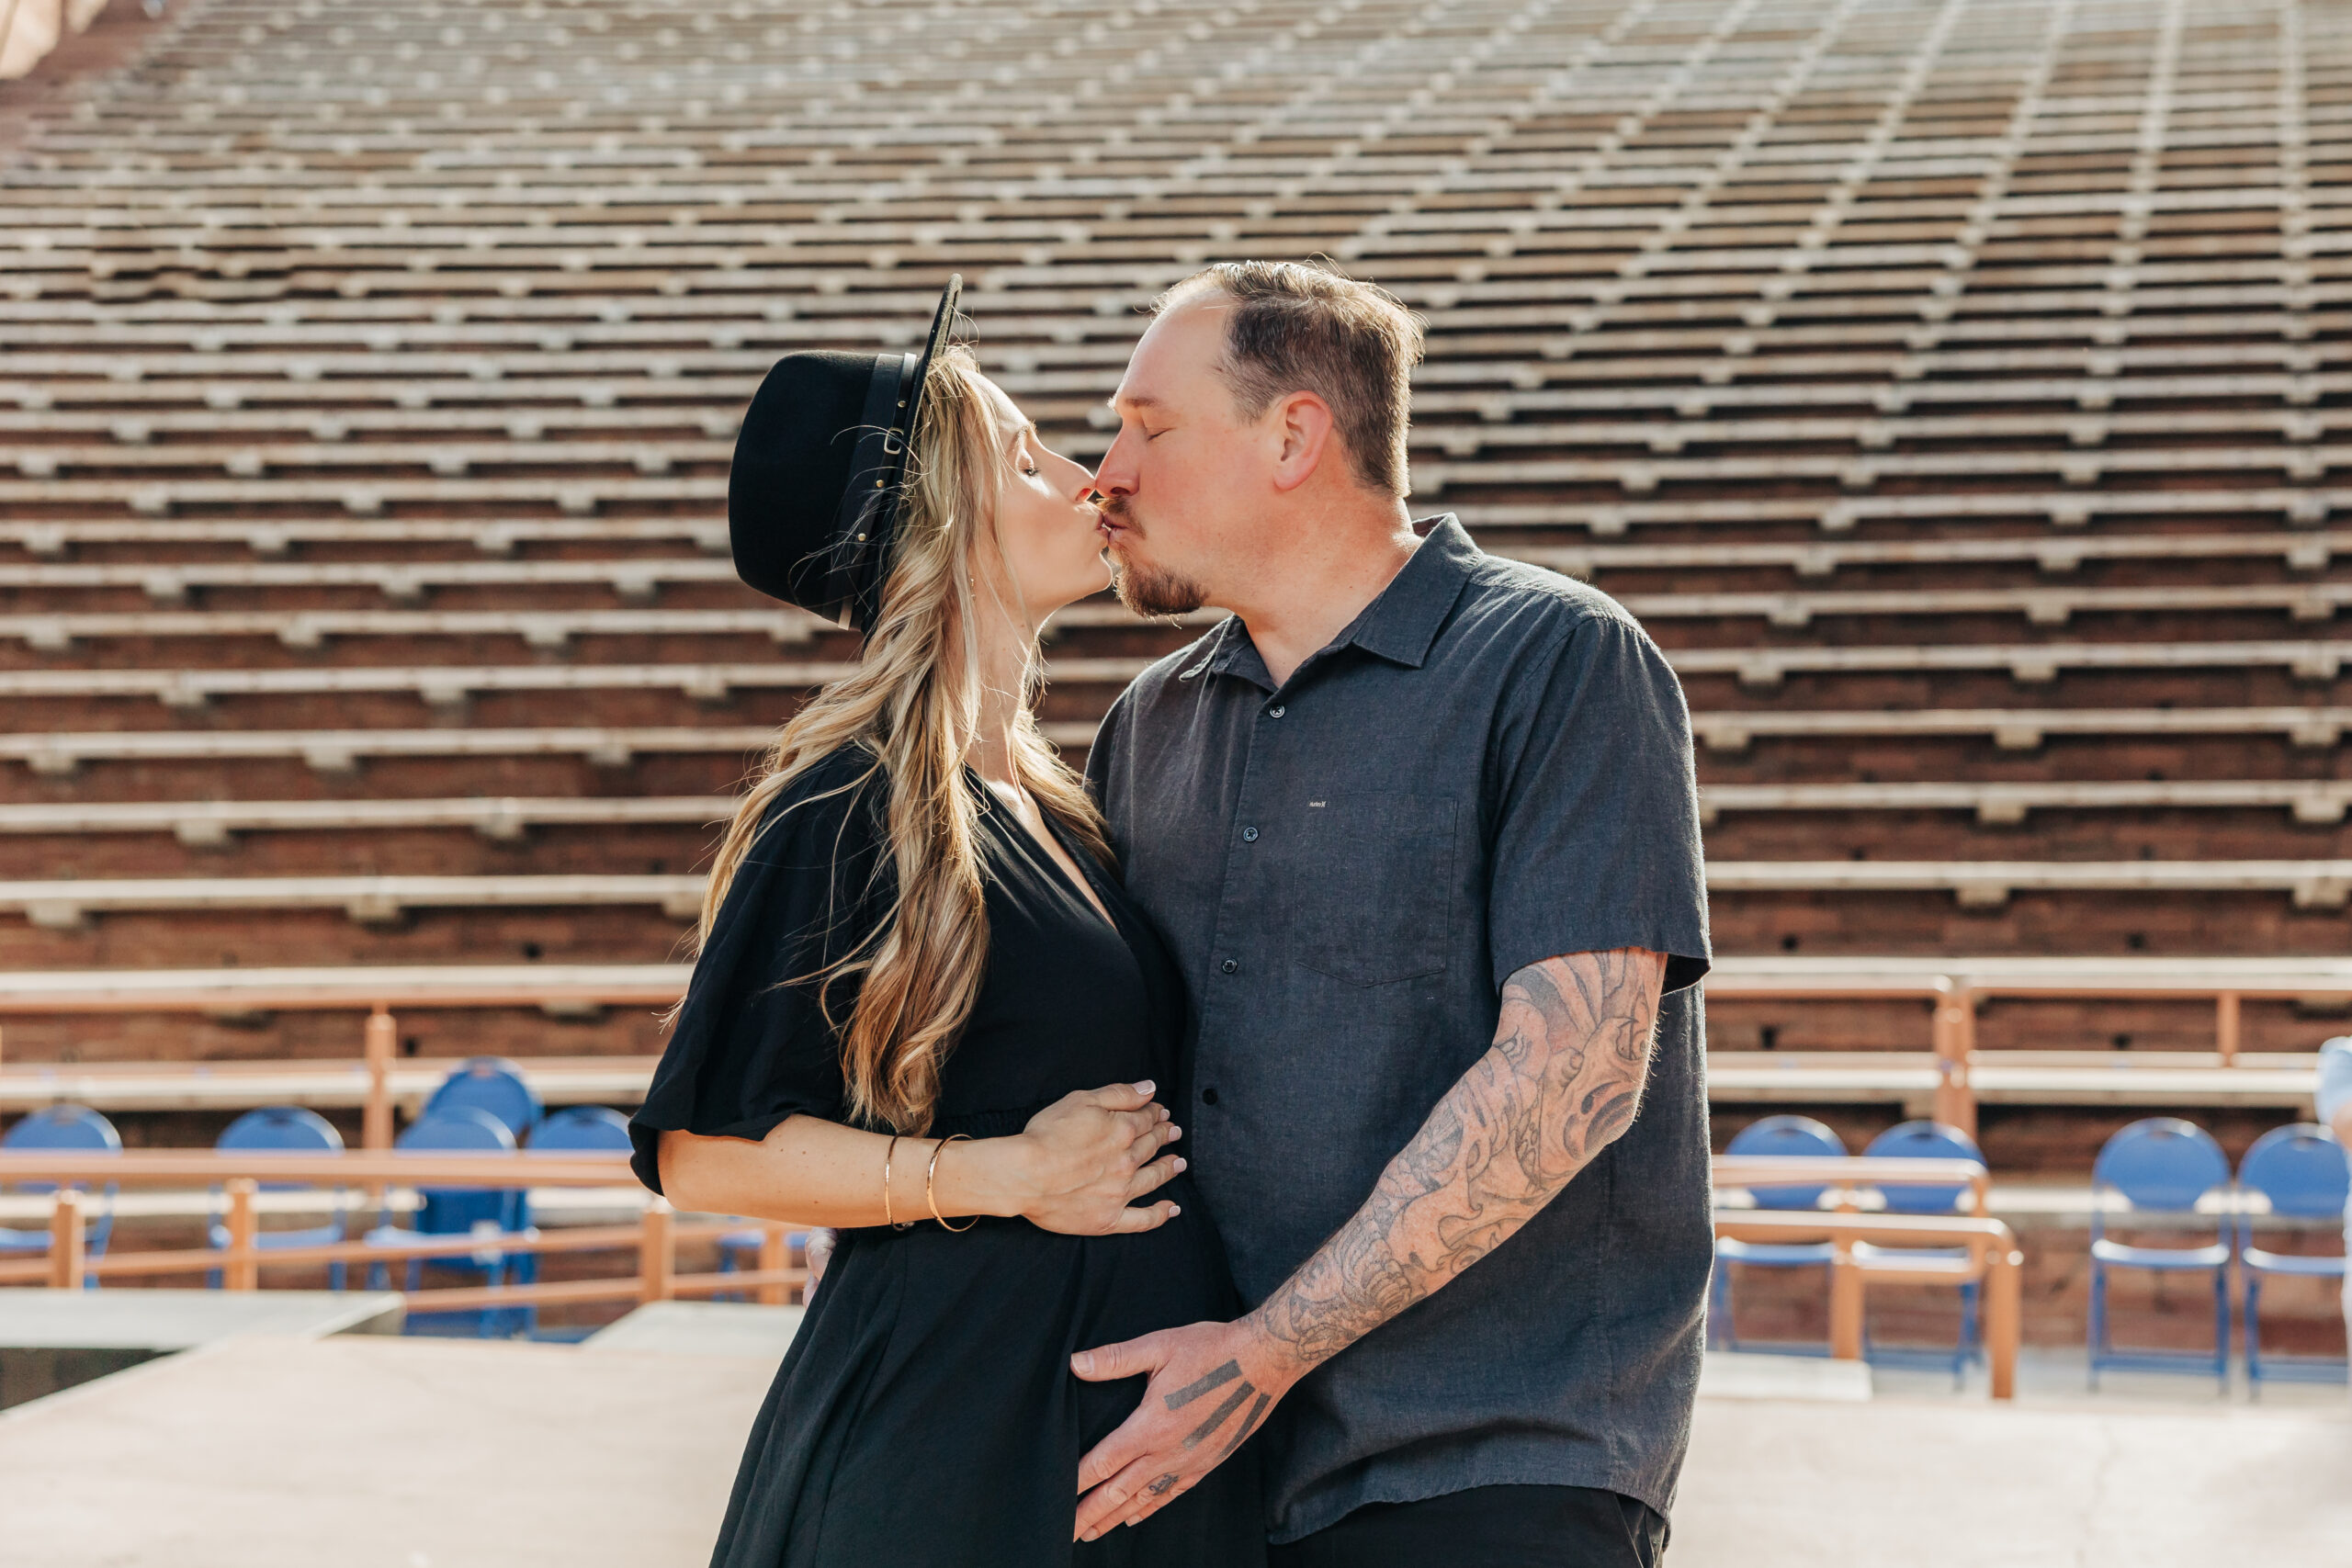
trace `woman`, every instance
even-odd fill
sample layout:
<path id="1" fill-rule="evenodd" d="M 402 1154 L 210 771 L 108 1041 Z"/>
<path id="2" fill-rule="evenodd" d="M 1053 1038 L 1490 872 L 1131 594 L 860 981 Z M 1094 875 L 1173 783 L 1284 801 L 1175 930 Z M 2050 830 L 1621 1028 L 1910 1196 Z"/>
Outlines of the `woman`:
<path id="1" fill-rule="evenodd" d="M 840 1228 L 834 1258 L 754 1426 L 712 1562 L 733 1568 L 1028 1568 L 1045 1563 L 1224 1568 L 1263 1561 L 1254 1467 L 1230 1463 L 1139 1527 L 1073 1545 L 1079 1459 L 1133 1409 L 1143 1382 L 1081 1383 L 1068 1370 L 1073 1350 L 1238 1311 L 1217 1242 L 1190 1196 L 1154 1085 L 1174 1087 L 1183 993 L 1167 953 L 1111 875 L 1100 823 L 1082 785 L 1045 744 L 1031 708 L 1044 618 L 1107 584 L 1085 468 L 1051 452 L 964 349 L 944 347 L 953 285 L 924 355 L 793 355 L 777 365 L 748 412 L 730 481 L 730 525 L 739 571 L 750 583 L 865 631 L 858 668 L 813 697 L 785 728 L 720 845 L 702 917 L 697 968 L 634 1133 L 639 1177 L 679 1206 Z"/>

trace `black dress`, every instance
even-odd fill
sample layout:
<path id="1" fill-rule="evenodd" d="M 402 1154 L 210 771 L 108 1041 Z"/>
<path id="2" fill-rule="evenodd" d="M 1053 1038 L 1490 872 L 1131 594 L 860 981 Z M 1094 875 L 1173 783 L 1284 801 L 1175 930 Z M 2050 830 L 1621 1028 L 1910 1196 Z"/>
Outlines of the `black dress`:
<path id="1" fill-rule="evenodd" d="M 989 1216 L 955 1234 L 926 1219 L 910 1230 L 848 1229 L 753 1427 L 712 1560 L 714 1568 L 1249 1568 L 1265 1556 L 1253 1443 L 1142 1525 L 1073 1546 L 1077 1466 L 1083 1452 L 1134 1410 L 1144 1380 L 1088 1384 L 1069 1371 L 1071 1352 L 1169 1327 L 1239 1313 L 1219 1245 L 1186 1178 L 1159 1190 L 1183 1211 L 1157 1231 L 1080 1238 Z M 872 929 L 888 870 L 879 778 L 851 793 L 865 759 L 844 750 L 788 787 L 731 886 L 633 1132 L 638 1174 L 659 1191 L 654 1149 L 663 1129 L 758 1139 L 794 1112 L 846 1122 L 838 1037 L 819 1013 L 814 985 L 797 982 Z M 980 802 L 990 959 L 970 1021 L 944 1068 L 933 1134 L 1008 1135 L 1064 1093 L 1149 1077 L 1174 1105 L 1184 996 L 1161 942 L 1116 884 L 1066 834 L 1062 840 L 1116 922 L 1109 926 L 1017 820 L 967 773 Z M 832 1011 L 845 1021 L 854 987 L 836 986 Z"/>

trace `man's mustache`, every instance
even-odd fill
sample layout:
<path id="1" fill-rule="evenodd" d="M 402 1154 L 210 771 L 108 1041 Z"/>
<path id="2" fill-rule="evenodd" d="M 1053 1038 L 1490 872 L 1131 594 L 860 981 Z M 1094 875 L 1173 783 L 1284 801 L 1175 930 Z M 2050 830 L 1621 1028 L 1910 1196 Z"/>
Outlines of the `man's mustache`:
<path id="1" fill-rule="evenodd" d="M 1132 527 L 1131 512 L 1131 498 L 1125 494 L 1102 495 L 1098 492 L 1094 499 L 1094 506 L 1099 514 L 1124 527 Z"/>

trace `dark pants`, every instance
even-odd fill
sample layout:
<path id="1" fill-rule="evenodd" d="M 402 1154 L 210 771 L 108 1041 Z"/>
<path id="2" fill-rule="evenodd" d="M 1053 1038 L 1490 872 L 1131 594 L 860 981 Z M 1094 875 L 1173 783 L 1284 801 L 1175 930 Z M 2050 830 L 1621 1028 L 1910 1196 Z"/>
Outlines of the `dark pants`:
<path id="1" fill-rule="evenodd" d="M 1269 1568 L 1427 1568 L 1433 1563 L 1459 1564 L 1463 1568 L 1656 1568 L 1662 1562 L 1668 1533 L 1668 1521 L 1646 1505 L 1607 1490 L 1564 1485 L 1490 1485 L 1405 1504 L 1374 1504 L 1362 1506 L 1324 1530 L 1269 1551 Z"/>

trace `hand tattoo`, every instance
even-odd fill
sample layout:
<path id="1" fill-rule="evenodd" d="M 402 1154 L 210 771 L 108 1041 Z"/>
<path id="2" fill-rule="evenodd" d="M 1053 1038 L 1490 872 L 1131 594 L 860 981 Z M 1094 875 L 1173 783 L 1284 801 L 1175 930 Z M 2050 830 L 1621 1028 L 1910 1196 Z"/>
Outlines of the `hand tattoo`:
<path id="1" fill-rule="evenodd" d="M 1664 973 L 1665 956 L 1638 948 L 1555 957 L 1517 971 L 1505 985 L 1495 1043 L 1435 1107 L 1414 1139 L 1391 1161 L 1366 1203 L 1255 1314 L 1263 1327 L 1308 1366 L 1320 1362 L 1439 1288 L 1509 1238 L 1634 1120 L 1646 1073 Z"/>
<path id="2" fill-rule="evenodd" d="M 1177 1484 L 1179 1478 L 1177 1474 L 1170 1472 L 1159 1476 L 1147 1485 L 1146 1491 L 1156 1496 L 1164 1495 Z"/>
<path id="3" fill-rule="evenodd" d="M 1209 1392 L 1241 1375 L 1238 1361 L 1229 1360 L 1223 1365 L 1192 1383 L 1165 1396 L 1166 1406 L 1171 1411 L 1180 1409 Z"/>
<path id="4" fill-rule="evenodd" d="M 1164 1396 L 1165 1405 L 1171 1411 L 1178 1410 L 1229 1382 L 1240 1378 L 1238 1387 L 1233 1390 L 1182 1443 L 1185 1450 L 1194 1449 L 1216 1434 L 1254 1393 L 1258 1402 L 1238 1429 L 1231 1434 L 1218 1456 L 1220 1463 L 1257 1425 L 1272 1397 L 1257 1389 L 1253 1382 L 1242 1378 L 1238 1362 L 1231 1359 L 1196 1381 Z"/>

